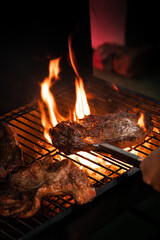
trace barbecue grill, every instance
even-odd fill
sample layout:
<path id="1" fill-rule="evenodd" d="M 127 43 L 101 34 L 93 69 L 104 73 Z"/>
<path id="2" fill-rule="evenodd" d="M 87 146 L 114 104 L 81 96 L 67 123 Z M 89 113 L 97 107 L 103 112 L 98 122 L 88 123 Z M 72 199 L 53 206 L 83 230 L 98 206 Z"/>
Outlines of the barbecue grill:
<path id="1" fill-rule="evenodd" d="M 52 232 L 54 239 L 84 239 L 94 231 L 105 224 L 123 211 L 140 201 L 153 192 L 151 188 L 143 183 L 140 170 L 127 163 L 122 162 L 121 156 L 114 156 L 105 152 L 100 152 L 90 151 L 85 157 L 80 153 L 68 156 L 59 151 L 51 144 L 47 142 L 43 136 L 43 128 L 41 125 L 40 114 L 36 98 L 32 103 L 28 104 L 2 116 L 1 119 L 7 122 L 12 126 L 16 132 L 24 154 L 24 161 L 26 166 L 33 163 L 36 160 L 40 160 L 50 154 L 55 162 L 63 158 L 69 158 L 81 168 L 87 171 L 90 180 L 96 189 L 97 196 L 92 202 L 82 206 L 77 206 L 74 200 L 71 196 L 62 196 L 46 197 L 42 200 L 41 207 L 37 214 L 32 217 L 25 219 L 16 219 L 5 217 L 0 217 L 0 239 L 12 240 L 19 239 L 30 239 L 43 236 L 43 230 L 47 229 Z M 101 113 L 121 111 L 125 111 L 130 113 L 147 112 L 151 112 L 154 125 L 153 130 L 142 143 L 126 150 L 144 158 L 153 150 L 160 146 L 160 135 L 159 131 L 160 127 L 160 106 L 159 102 L 155 100 L 129 90 L 119 87 L 116 91 L 110 82 L 100 80 L 92 76 L 85 79 L 85 84 L 86 92 L 95 96 L 89 102 L 92 113 Z M 57 90 L 55 94 L 58 107 L 65 116 L 69 105 L 73 107 L 73 101 L 69 96 L 75 94 L 73 84 L 70 84 Z M 87 165 L 87 162 L 91 162 L 93 165 Z M 83 160 L 81 162 L 78 157 Z M 99 80 L 101 84 L 98 84 Z"/>
<path id="2" fill-rule="evenodd" d="M 146 112 L 151 112 L 154 126 L 153 130 L 142 143 L 125 150 L 143 158 L 153 150 L 160 146 L 160 102 L 118 86 L 118 91 L 113 87 L 112 83 L 96 78 L 92 76 L 92 55 L 90 31 L 89 1 L 81 2 L 76 1 L 75 4 L 67 2 L 68 7 L 65 8 L 66 15 L 61 14 L 64 3 L 60 5 L 59 9 L 54 2 L 54 12 L 48 15 L 48 4 L 47 7 L 47 17 L 44 17 L 44 3 L 43 6 L 42 22 L 36 16 L 32 25 L 28 25 L 28 14 L 27 17 L 27 24 L 22 23 L 22 16 L 20 16 L 21 21 L 14 22 L 14 16 L 12 19 L 12 24 L 1 26 L 1 58 L 2 69 L 0 77 L 3 82 L 1 96 L 1 109 L 2 113 L 6 113 L 6 109 L 19 108 L 0 117 L 14 128 L 23 151 L 25 165 L 28 166 L 34 162 L 42 159 L 51 154 L 53 161 L 58 161 L 63 158 L 69 158 L 81 168 L 87 171 L 89 179 L 96 189 L 96 197 L 92 202 L 79 207 L 71 196 L 56 196 L 42 198 L 41 207 L 37 214 L 29 218 L 23 219 L 16 219 L 9 217 L 4 217 L 0 216 L 0 239 L 5 240 L 26 239 L 46 239 L 46 235 L 51 237 L 51 239 L 58 239 L 83 240 L 117 216 L 141 201 L 154 192 L 149 186 L 143 183 L 140 170 L 129 163 L 124 163 L 120 155 L 108 154 L 108 152 L 98 152 L 94 151 L 88 152 L 85 156 L 80 153 L 68 156 L 59 151 L 44 139 L 43 132 L 38 105 L 36 98 L 32 103 L 25 105 L 37 94 L 38 84 L 47 75 L 43 71 L 44 65 L 48 63 L 48 57 L 54 58 L 61 56 L 68 57 L 68 50 L 67 39 L 69 34 L 75 29 L 73 36 L 73 43 L 81 75 L 85 83 L 85 89 L 90 97 L 89 104 L 92 113 L 102 114 L 109 112 L 125 111 L 129 113 Z M 73 103 L 74 102 L 75 90 L 73 85 L 69 83 L 68 67 L 67 72 L 64 77 L 66 81 L 63 86 L 59 80 L 54 86 L 54 94 L 58 109 L 64 116 L 68 114 L 68 108 L 74 108 Z M 130 19 L 126 22 L 127 30 L 126 32 L 127 44 L 135 44 L 137 39 L 142 39 L 133 30 L 134 26 L 137 33 L 141 26 L 139 17 L 135 18 L 136 9 L 143 13 L 144 6 L 140 7 L 139 1 L 137 6 L 130 6 L 128 13 Z M 153 34 L 148 34 L 148 25 L 146 31 L 147 35 L 153 40 L 160 39 Z M 150 18 L 149 22 L 156 26 L 154 18 Z M 148 11 L 145 12 L 148 20 Z M 149 3 L 149 10 L 152 8 Z M 134 24 L 136 20 L 139 24 Z M 158 32 L 156 27 L 156 36 Z M 58 22 L 62 19 L 62 23 Z M 118 33 L 120 29 L 118 25 Z M 91 165 L 87 165 L 88 161 Z"/>

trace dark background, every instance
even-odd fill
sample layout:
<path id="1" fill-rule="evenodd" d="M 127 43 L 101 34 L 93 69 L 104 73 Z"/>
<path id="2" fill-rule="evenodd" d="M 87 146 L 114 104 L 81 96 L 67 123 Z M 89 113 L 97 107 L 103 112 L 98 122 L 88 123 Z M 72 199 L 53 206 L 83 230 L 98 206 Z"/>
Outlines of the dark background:
<path id="1" fill-rule="evenodd" d="M 91 70 L 92 61 L 91 60 L 90 25 L 89 16 L 89 2 L 72 4 L 68 2 L 66 7 L 64 1 L 59 1 L 59 4 L 54 2 L 52 6 L 45 4 L 35 9 L 31 6 L 27 6 L 28 8 L 21 9 L 11 11 L 11 14 L 7 12 L 7 16 L 1 19 L 0 24 L 0 78 L 1 82 L 0 93 L 0 113 L 3 114 L 23 105 L 31 102 L 35 97 L 39 97 L 40 91 L 39 83 L 48 75 L 48 68 L 49 60 L 54 58 L 61 57 L 61 63 L 60 61 L 62 80 L 60 81 L 74 81 L 74 74 L 69 62 L 68 55 L 68 35 L 72 34 L 73 48 L 78 60 L 77 64 L 81 70 L 82 69 L 81 73 L 83 76 L 83 70 L 85 65 L 85 74 L 88 74 Z"/>
<path id="2" fill-rule="evenodd" d="M 143 45 L 152 45 L 156 47 L 158 47 L 160 43 L 159 25 L 160 21 L 159 12 L 158 2 L 152 1 L 148 1 L 128 0 L 126 4 L 127 4 L 126 19 L 126 34 L 125 32 L 126 45 L 130 46 Z"/>
<path id="3" fill-rule="evenodd" d="M 28 4 L 28 2 L 24 2 L 23 6 L 19 5 L 8 6 L 1 8 L 0 29 L 0 78 L 1 82 L 0 89 L 0 114 L 6 113 L 16 108 L 31 102 L 35 97 L 39 97 L 40 91 L 40 87 L 39 83 L 48 75 L 48 65 L 51 58 L 61 57 L 61 80 L 67 84 L 70 81 L 74 81 L 74 74 L 72 69 L 68 60 L 68 35 L 72 34 L 73 47 L 77 60 L 78 69 L 82 77 L 86 75 L 92 74 L 92 54 L 90 30 L 89 1 L 68 2 L 60 1 L 54 3 L 45 3 L 33 6 Z M 155 2 L 133 1 L 126 1 L 127 6 L 126 17 L 126 45 L 131 46 L 141 44 L 150 44 L 156 46 L 156 56 L 158 55 L 156 61 L 158 66 L 159 55 L 157 53 L 159 50 L 159 20 L 158 7 Z"/>

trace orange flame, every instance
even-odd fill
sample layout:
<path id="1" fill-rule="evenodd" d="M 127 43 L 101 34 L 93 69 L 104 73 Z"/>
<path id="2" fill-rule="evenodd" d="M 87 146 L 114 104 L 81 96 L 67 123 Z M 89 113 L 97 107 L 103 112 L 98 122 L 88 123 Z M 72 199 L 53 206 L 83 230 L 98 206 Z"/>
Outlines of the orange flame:
<path id="1" fill-rule="evenodd" d="M 74 120 L 81 119 L 85 117 L 85 116 L 90 114 L 90 110 L 87 99 L 86 94 L 84 88 L 83 82 L 81 78 L 80 77 L 79 82 L 76 78 L 75 80 L 76 92 L 76 101 L 74 115 Z"/>
<path id="2" fill-rule="evenodd" d="M 84 89 L 84 86 L 83 81 L 78 72 L 75 63 L 75 58 L 71 45 L 71 37 L 69 36 L 68 40 L 69 56 L 72 67 L 76 75 L 75 81 L 76 95 L 76 101 L 74 115 L 74 120 L 80 119 L 85 117 L 85 116 L 90 114 L 90 110 L 89 105 L 87 99 L 86 93 Z"/>
<path id="3" fill-rule="evenodd" d="M 51 125 L 46 116 L 45 110 L 42 102 L 40 101 L 38 101 L 39 107 L 41 114 L 41 121 L 42 125 L 44 128 L 44 136 L 50 144 L 51 143 L 52 143 L 51 139 L 49 135 L 49 130 L 51 127 Z"/>
<path id="4" fill-rule="evenodd" d="M 44 128 L 44 136 L 51 144 L 51 139 L 49 135 L 49 130 L 50 128 L 55 126 L 60 122 L 66 120 L 63 116 L 60 115 L 57 108 L 55 99 L 51 91 L 51 88 L 53 84 L 52 80 L 54 77 L 54 81 L 58 80 L 59 78 L 59 74 L 60 70 L 59 65 L 60 58 L 53 60 L 50 61 L 49 68 L 49 76 L 45 78 L 43 82 L 41 84 L 41 97 L 43 101 L 43 103 L 39 101 L 39 106 L 41 114 L 41 121 L 42 125 Z M 85 93 L 83 81 L 78 72 L 75 63 L 75 57 L 73 51 L 71 47 L 71 38 L 69 37 L 68 41 L 69 53 L 70 61 L 74 71 L 76 75 L 75 83 L 76 93 L 76 100 L 75 109 L 73 112 L 73 119 L 75 120 L 83 118 L 85 116 L 90 114 L 90 110 L 87 99 L 86 93 Z M 44 104 L 47 106 L 47 110 L 49 114 L 49 120 L 48 118 L 45 111 Z"/>
<path id="5" fill-rule="evenodd" d="M 61 59 L 57 59 L 50 61 L 49 68 L 49 76 L 46 78 L 44 80 L 41 84 L 41 97 L 43 101 L 39 101 L 39 107 L 41 114 L 41 121 L 42 125 L 44 128 L 44 136 L 50 144 L 51 143 L 52 143 L 49 133 L 49 129 L 54 126 L 58 123 L 65 120 L 59 113 L 57 108 L 55 99 L 51 91 L 51 88 L 53 84 L 52 80 L 54 77 L 54 81 L 58 80 L 60 78 L 58 78 L 60 70 L 59 65 L 59 60 Z M 85 90 L 84 91 L 84 86 L 83 81 L 78 72 L 76 66 L 75 61 L 75 57 L 73 53 L 73 51 L 71 47 L 71 38 L 68 39 L 69 49 L 69 55 L 71 64 L 74 71 L 76 75 L 75 83 L 76 93 L 76 99 L 75 108 L 73 112 L 74 121 L 75 120 L 80 119 L 90 114 L 90 110 Z M 90 168 L 90 175 L 94 174 L 96 173 L 91 170 L 94 169 L 100 169 L 97 171 L 101 171 L 101 172 L 105 170 L 105 168 L 101 168 L 101 165 L 109 167 L 110 163 L 109 163 L 105 160 L 98 154 L 91 155 L 90 153 L 84 152 L 77 152 L 80 154 L 72 156 L 76 161 L 81 163 L 85 166 L 89 166 Z M 96 174 L 96 178 L 100 180 L 103 176 Z M 46 105 L 47 109 L 48 115 L 46 113 L 45 107 Z M 117 90 L 116 87 L 115 90 Z M 83 166 L 80 167 L 83 168 Z M 49 119 L 48 117 L 49 114 Z"/>
<path id="6" fill-rule="evenodd" d="M 58 59 L 54 59 L 50 61 L 49 68 L 49 78 L 50 80 L 54 77 L 57 81 L 60 70 L 59 65 L 60 58 L 56 58 Z"/>
<path id="7" fill-rule="evenodd" d="M 74 53 L 72 49 L 71 42 L 71 37 L 69 36 L 68 40 L 69 56 L 72 67 L 76 75 L 75 82 L 76 96 L 76 100 L 75 109 L 73 114 L 74 120 L 75 122 L 77 119 L 81 119 L 90 114 L 90 110 L 89 105 L 87 99 L 86 93 L 84 89 L 84 86 L 83 81 L 78 72 L 76 66 L 75 61 L 75 57 Z M 84 159 L 88 157 L 88 153 L 86 152 L 78 152 L 79 155 L 80 153 L 83 157 L 82 159 L 80 156 L 76 156 L 74 157 L 76 161 L 83 163 L 83 164 L 94 168 L 94 169 L 99 167 L 95 165 L 98 160 L 99 159 L 95 156 L 92 156 L 92 160 L 95 161 L 95 164 Z M 82 165 L 81 168 L 83 168 Z"/>
<path id="8" fill-rule="evenodd" d="M 113 89 L 118 92 L 119 90 L 117 86 L 113 83 L 112 82 Z"/>
<path id="9" fill-rule="evenodd" d="M 137 122 L 137 125 L 141 127 L 141 129 L 142 127 L 145 132 L 146 130 L 146 129 L 144 121 L 144 115 L 145 114 L 141 113 L 139 118 Z"/>
<path id="10" fill-rule="evenodd" d="M 43 101 L 46 105 L 48 110 L 49 116 L 49 120 L 47 119 L 43 104 L 39 101 L 39 105 L 41 114 L 41 121 L 42 125 L 44 128 L 44 135 L 47 140 L 51 143 L 51 140 L 49 134 L 49 130 L 50 128 L 55 126 L 58 122 L 63 121 L 64 119 L 59 113 L 57 109 L 57 108 L 54 96 L 52 94 L 50 89 L 53 84 L 52 80 L 53 78 L 56 80 L 58 79 L 59 71 L 60 73 L 59 62 L 60 58 L 53 60 L 50 61 L 49 68 L 49 76 L 45 78 L 43 82 L 41 84 L 41 96 Z"/>
<path id="11" fill-rule="evenodd" d="M 75 54 L 74 56 L 71 44 L 71 36 L 68 37 L 68 42 L 69 56 L 70 61 L 73 69 L 78 79 L 80 79 L 80 77 L 75 65 L 75 61 L 76 63 L 75 58 Z"/>

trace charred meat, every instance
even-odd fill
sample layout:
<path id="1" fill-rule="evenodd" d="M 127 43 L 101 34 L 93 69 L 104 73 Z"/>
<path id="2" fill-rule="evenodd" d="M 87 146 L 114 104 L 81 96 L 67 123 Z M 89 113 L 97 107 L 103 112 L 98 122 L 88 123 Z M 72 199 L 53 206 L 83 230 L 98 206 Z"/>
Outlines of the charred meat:
<path id="1" fill-rule="evenodd" d="M 61 151 L 67 154 L 76 153 L 77 151 L 88 150 L 94 150 L 93 143 L 109 143 L 118 147 L 123 148 L 130 147 L 135 145 L 143 141 L 148 134 L 152 131 L 153 127 L 153 123 L 152 123 L 150 114 L 146 113 L 144 115 L 144 119 L 145 129 L 137 124 L 140 114 L 134 115 L 136 114 L 131 114 L 124 112 L 119 112 L 121 113 L 116 113 L 100 115 L 90 115 L 76 121 L 64 121 L 58 124 L 50 130 L 50 137 L 51 135 L 53 145 Z"/>
<path id="2" fill-rule="evenodd" d="M 16 135 L 12 127 L 8 124 L 4 122 L 0 122 L 0 180 L 5 179 L 6 175 L 17 169 L 20 166 L 22 166 L 23 160 L 22 156 L 22 152 L 18 142 L 16 138 Z"/>
<path id="3" fill-rule="evenodd" d="M 72 195 L 75 200 L 78 204 L 82 204 L 86 203 L 90 201 L 94 198 L 96 193 L 94 188 L 91 185 L 89 181 L 85 172 L 81 170 L 71 161 L 67 159 L 60 161 L 54 163 L 49 155 L 43 160 L 34 163 L 26 168 L 21 169 L 16 173 L 10 174 L 6 182 L 0 185 L 0 214 L 4 216 L 9 216 L 25 218 L 33 215 L 39 210 L 41 202 L 41 198 L 45 196 L 62 195 Z"/>

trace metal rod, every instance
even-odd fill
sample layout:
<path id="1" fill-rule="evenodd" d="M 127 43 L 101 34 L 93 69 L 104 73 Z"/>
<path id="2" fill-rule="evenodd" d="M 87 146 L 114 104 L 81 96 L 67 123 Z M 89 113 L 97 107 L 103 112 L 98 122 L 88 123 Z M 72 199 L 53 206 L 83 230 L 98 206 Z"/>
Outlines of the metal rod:
<path id="1" fill-rule="evenodd" d="M 103 160 L 111 164 L 113 164 L 119 168 L 122 169 L 127 170 L 130 168 L 124 163 L 120 163 L 115 159 L 110 156 L 105 156 L 105 155 L 101 153 L 100 156 L 104 159 Z M 96 156 L 100 155 L 98 154 L 95 152 L 91 151 L 92 155 Z"/>
<path id="2" fill-rule="evenodd" d="M 102 150 L 111 154 L 116 157 L 118 157 L 123 161 L 136 167 L 139 167 L 140 162 L 141 164 L 142 158 L 139 156 L 135 155 L 131 153 L 121 149 L 117 147 L 107 143 L 102 143 L 100 144 L 94 144 L 94 146 L 98 148 L 100 150 Z"/>
<path id="3" fill-rule="evenodd" d="M 96 163 L 96 159 L 95 161 L 90 159 L 91 158 L 88 158 L 80 154 L 76 153 L 76 155 L 94 164 L 100 167 L 113 173 L 114 173 L 116 172 L 111 169 L 97 162 Z M 119 175 L 122 175 L 118 173 L 116 173 Z"/>
<path id="4" fill-rule="evenodd" d="M 92 171 L 102 176 L 111 180 L 113 179 L 110 177 L 107 176 L 109 175 L 104 174 L 97 170 L 92 168 L 93 167 L 90 167 L 84 164 L 73 159 L 68 156 L 64 155 L 65 154 L 60 153 L 60 155 L 66 157 L 68 159 L 70 159 L 74 162 Z"/>

